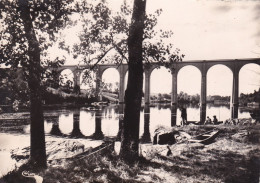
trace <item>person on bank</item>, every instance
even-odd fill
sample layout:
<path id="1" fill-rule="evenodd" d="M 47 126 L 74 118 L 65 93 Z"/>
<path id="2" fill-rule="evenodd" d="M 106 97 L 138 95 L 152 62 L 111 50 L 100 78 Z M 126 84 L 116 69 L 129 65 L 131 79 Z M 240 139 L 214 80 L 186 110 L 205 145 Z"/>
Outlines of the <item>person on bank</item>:
<path id="1" fill-rule="evenodd" d="M 187 123 L 187 112 L 185 107 L 184 106 L 181 110 L 181 116 L 183 125 L 186 125 Z"/>
<path id="2" fill-rule="evenodd" d="M 214 115 L 213 118 L 213 124 L 215 124 L 215 126 L 218 122 L 218 118 L 217 120 L 216 115 Z"/>
<path id="3" fill-rule="evenodd" d="M 208 115 L 207 118 L 204 124 L 204 125 L 209 124 L 213 123 L 212 122 L 211 117 L 210 119 Z"/>

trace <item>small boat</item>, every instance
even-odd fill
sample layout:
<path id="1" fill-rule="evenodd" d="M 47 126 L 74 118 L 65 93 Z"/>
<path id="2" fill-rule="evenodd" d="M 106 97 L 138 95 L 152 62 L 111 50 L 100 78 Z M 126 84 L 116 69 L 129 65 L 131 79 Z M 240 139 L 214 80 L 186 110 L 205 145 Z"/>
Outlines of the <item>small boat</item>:
<path id="1" fill-rule="evenodd" d="M 27 171 L 23 171 L 22 174 L 24 177 L 33 178 L 34 178 L 36 183 L 42 183 L 43 181 L 43 177 L 40 176 L 33 173 L 31 173 Z"/>
<path id="2" fill-rule="evenodd" d="M 186 121 L 187 125 L 192 125 L 190 124 L 195 125 L 201 125 L 205 124 L 200 122 L 200 121 L 187 121 L 187 123 Z M 223 124 L 223 121 L 219 121 L 214 124 L 212 122 L 211 125 L 218 125 Z"/>
<path id="3" fill-rule="evenodd" d="M 192 124 L 195 125 L 200 125 L 200 121 L 187 121 L 186 124 L 188 125 Z"/>
<path id="4" fill-rule="evenodd" d="M 219 131 L 217 130 L 211 130 L 213 131 L 209 131 L 203 134 L 196 136 L 195 136 L 188 140 L 188 142 L 195 143 L 201 143 L 206 145 L 212 143 L 215 138 L 216 138 L 219 133 Z"/>

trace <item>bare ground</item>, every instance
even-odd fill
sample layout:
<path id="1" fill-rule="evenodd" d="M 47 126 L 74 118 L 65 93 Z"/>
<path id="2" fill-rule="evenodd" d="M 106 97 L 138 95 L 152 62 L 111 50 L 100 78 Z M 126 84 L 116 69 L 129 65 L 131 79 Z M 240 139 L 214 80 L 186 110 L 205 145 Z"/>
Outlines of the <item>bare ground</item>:
<path id="1" fill-rule="evenodd" d="M 188 183 L 203 182 L 207 183 L 211 182 L 240 183 L 259 183 L 260 155 L 260 150 L 259 146 L 260 138 L 260 124 L 254 125 L 240 125 L 236 126 L 232 125 L 210 126 L 187 126 L 178 128 L 178 130 L 182 130 L 187 132 L 192 135 L 198 134 L 214 128 L 218 128 L 221 132 L 214 143 L 208 145 L 184 143 L 182 144 L 175 144 L 170 147 L 173 155 L 166 156 L 167 150 L 166 146 L 160 145 L 142 144 L 140 147 L 141 157 L 138 161 L 130 165 L 126 164 L 120 160 L 112 148 L 103 150 L 98 153 L 72 158 L 60 162 L 56 161 L 50 162 L 48 169 L 39 171 L 38 174 L 43 177 L 44 183 L 58 183 L 108 182 L 167 182 L 172 183 L 177 182 Z M 29 168 L 25 166 L 17 170 L 10 173 L 0 180 L 0 183 L 13 182 L 34 182 L 29 178 L 25 178 L 21 176 L 21 171 Z"/>

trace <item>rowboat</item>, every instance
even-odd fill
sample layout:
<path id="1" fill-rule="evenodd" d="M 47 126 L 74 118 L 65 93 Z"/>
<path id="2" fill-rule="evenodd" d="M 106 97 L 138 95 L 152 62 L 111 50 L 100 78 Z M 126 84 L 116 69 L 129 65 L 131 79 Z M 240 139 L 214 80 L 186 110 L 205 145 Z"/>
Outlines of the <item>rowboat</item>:
<path id="1" fill-rule="evenodd" d="M 200 121 L 187 121 L 186 124 L 188 125 L 192 124 L 195 125 L 200 125 Z"/>
<path id="2" fill-rule="evenodd" d="M 195 143 L 201 143 L 206 145 L 212 143 L 213 141 L 217 136 L 219 132 L 218 130 L 211 130 L 213 131 L 209 131 L 203 134 L 196 136 L 195 136 L 188 140 L 188 142 Z"/>
<path id="3" fill-rule="evenodd" d="M 31 173 L 27 171 L 23 171 L 22 174 L 24 177 L 32 178 L 36 180 L 34 181 L 37 183 L 42 183 L 43 181 L 43 177 L 40 176 L 33 173 Z"/>
<path id="4" fill-rule="evenodd" d="M 187 121 L 187 123 L 186 121 L 187 125 L 193 124 L 194 125 L 201 125 L 201 122 L 199 121 Z M 223 121 L 219 121 L 214 124 L 213 122 L 211 125 L 218 125 L 223 124 Z"/>

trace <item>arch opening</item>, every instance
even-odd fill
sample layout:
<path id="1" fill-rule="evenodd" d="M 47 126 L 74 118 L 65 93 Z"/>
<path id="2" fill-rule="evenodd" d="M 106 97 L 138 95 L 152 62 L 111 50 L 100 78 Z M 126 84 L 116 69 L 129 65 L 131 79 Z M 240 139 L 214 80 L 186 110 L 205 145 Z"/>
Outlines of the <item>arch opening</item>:
<path id="1" fill-rule="evenodd" d="M 178 80 L 177 84 L 178 84 L 177 88 L 178 96 L 178 102 L 184 102 L 199 103 L 201 90 L 201 73 L 199 69 L 197 67 L 193 66 L 185 66 L 179 71 L 178 76 Z"/>
<path id="2" fill-rule="evenodd" d="M 247 94 L 254 93 L 254 91 L 258 91 L 260 87 L 260 66 L 257 64 L 245 64 L 241 69 L 239 73 L 239 95 L 243 94 Z"/>
<path id="3" fill-rule="evenodd" d="M 213 66 L 208 70 L 207 75 L 207 105 L 206 116 L 208 116 L 212 119 L 214 115 L 218 118 L 216 119 L 223 121 L 230 118 L 231 111 L 230 110 L 230 101 L 232 93 L 233 79 L 233 74 L 229 67 L 219 64 Z"/>
<path id="4" fill-rule="evenodd" d="M 87 69 L 86 69 L 82 71 L 80 75 L 80 91 L 81 93 L 89 95 L 93 95 L 95 93 L 96 89 L 96 76 L 95 72 Z"/>
<path id="5" fill-rule="evenodd" d="M 118 70 L 117 70 L 114 68 L 108 68 L 102 73 L 100 87 L 100 96 L 102 96 L 102 99 L 111 100 L 109 101 L 114 101 L 118 100 L 119 88 L 119 80 L 120 78 Z"/>
<path id="6" fill-rule="evenodd" d="M 69 69 L 67 69 L 63 70 L 60 74 L 59 79 L 59 85 L 65 87 L 72 88 L 74 85 L 74 76 L 73 72 Z"/>
<path id="7" fill-rule="evenodd" d="M 199 106 L 201 90 L 201 73 L 200 71 L 197 67 L 189 65 L 180 69 L 178 73 L 177 85 L 178 100 L 178 104 L 179 108 L 177 111 L 177 124 L 179 125 L 181 122 L 181 108 L 185 106 L 187 113 L 187 121 L 199 121 L 200 119 L 200 115 Z"/>
<path id="8" fill-rule="evenodd" d="M 170 70 L 164 67 L 159 67 L 161 68 L 155 69 L 151 72 L 150 79 L 151 84 L 150 87 L 150 97 L 151 101 L 164 102 L 171 102 L 171 94 L 172 82 L 172 78 Z"/>
<path id="9" fill-rule="evenodd" d="M 240 70 L 239 75 L 239 89 L 238 87 L 239 93 L 239 103 L 240 109 L 239 107 L 238 117 L 241 118 L 249 118 L 254 117 L 254 113 L 259 113 L 260 90 L 260 65 L 252 63 L 244 65 Z"/>

